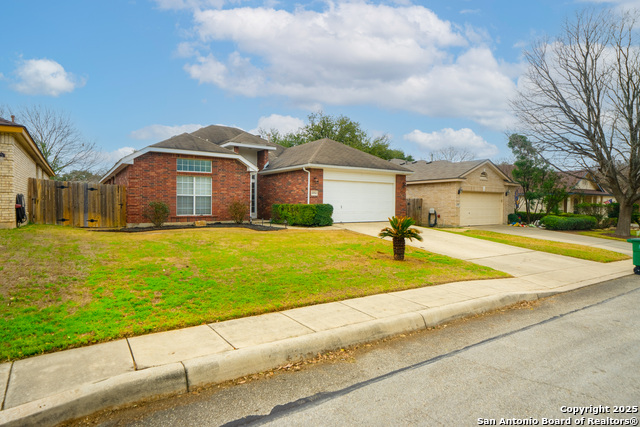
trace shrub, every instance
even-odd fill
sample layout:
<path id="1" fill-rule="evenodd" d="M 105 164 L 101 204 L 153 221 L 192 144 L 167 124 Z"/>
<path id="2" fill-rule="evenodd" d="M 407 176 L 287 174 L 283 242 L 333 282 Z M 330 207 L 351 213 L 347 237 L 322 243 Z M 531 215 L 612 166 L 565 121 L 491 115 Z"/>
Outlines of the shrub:
<path id="1" fill-rule="evenodd" d="M 521 216 L 515 213 L 510 213 L 512 214 L 508 214 L 508 223 L 510 224 L 518 222 L 522 221 L 521 220 Z"/>
<path id="2" fill-rule="evenodd" d="M 567 216 L 547 215 L 540 221 L 547 229 L 554 230 L 589 230 L 595 228 L 597 224 L 597 220 L 593 216 L 577 215 Z"/>
<path id="3" fill-rule="evenodd" d="M 538 220 L 540 220 L 547 215 L 546 213 L 542 212 L 531 212 L 530 215 L 530 220 L 532 223 Z M 517 212 L 517 215 L 521 218 L 522 222 L 527 220 L 527 216 L 526 212 Z"/>
<path id="4" fill-rule="evenodd" d="M 617 227 L 617 218 L 605 218 L 602 223 L 602 227 L 605 228 Z"/>
<path id="5" fill-rule="evenodd" d="M 598 225 L 601 225 L 602 221 L 606 215 L 607 211 L 604 204 L 596 203 L 580 203 L 576 205 L 577 213 L 581 215 L 593 216 L 596 220 Z"/>
<path id="6" fill-rule="evenodd" d="M 156 227 L 161 227 L 165 223 L 169 216 L 169 208 L 167 204 L 163 202 L 158 201 L 151 202 L 143 208 L 143 217 L 148 220 Z"/>
<path id="7" fill-rule="evenodd" d="M 272 220 L 276 223 L 282 223 L 286 220 L 287 224 L 291 225 L 312 226 L 324 226 L 334 224 L 331 216 L 333 212 L 333 205 L 325 204 L 274 204 L 272 207 Z"/>
<path id="8" fill-rule="evenodd" d="M 245 203 L 236 200 L 231 203 L 229 207 L 229 212 L 232 219 L 236 224 L 242 224 L 242 223 L 248 212 L 248 207 Z"/>

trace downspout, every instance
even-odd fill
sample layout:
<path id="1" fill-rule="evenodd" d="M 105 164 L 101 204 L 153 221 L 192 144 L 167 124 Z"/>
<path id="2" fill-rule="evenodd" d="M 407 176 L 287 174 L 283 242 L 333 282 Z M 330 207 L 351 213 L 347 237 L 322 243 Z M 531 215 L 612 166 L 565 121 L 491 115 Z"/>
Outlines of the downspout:
<path id="1" fill-rule="evenodd" d="M 305 166 L 301 169 L 308 174 L 307 199 L 307 204 L 310 204 L 310 179 L 311 179 L 310 175 L 310 171 L 306 170 Z"/>

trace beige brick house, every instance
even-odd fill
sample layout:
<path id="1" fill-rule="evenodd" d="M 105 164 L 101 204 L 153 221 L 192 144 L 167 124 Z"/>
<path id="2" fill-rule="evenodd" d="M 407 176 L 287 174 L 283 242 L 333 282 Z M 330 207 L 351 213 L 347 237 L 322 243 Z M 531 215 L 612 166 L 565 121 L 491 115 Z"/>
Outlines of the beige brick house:
<path id="1" fill-rule="evenodd" d="M 433 224 L 437 215 L 437 226 L 457 226 L 503 224 L 507 222 L 507 215 L 514 212 L 514 200 L 513 193 L 518 186 L 513 182 L 497 167 L 489 160 L 478 160 L 462 162 L 437 161 L 431 162 L 424 161 L 410 162 L 395 159 L 391 161 L 415 172 L 407 178 L 407 186 L 406 195 L 407 199 L 422 199 L 422 223 L 426 225 L 429 221 Z M 429 218 L 429 210 L 434 209 L 436 213 Z"/>
<path id="2" fill-rule="evenodd" d="M 17 194 L 23 194 L 27 199 L 28 195 L 28 178 L 48 179 L 53 176 L 54 172 L 30 135 L 26 127 L 17 123 L 0 118 L 0 228 L 16 228 L 16 214 L 15 203 Z"/>

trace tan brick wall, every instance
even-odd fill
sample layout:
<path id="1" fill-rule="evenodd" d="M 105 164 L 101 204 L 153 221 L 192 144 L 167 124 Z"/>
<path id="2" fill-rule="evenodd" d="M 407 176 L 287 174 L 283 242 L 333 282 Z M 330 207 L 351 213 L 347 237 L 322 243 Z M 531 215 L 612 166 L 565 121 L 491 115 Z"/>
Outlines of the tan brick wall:
<path id="1" fill-rule="evenodd" d="M 31 158 L 13 135 L 9 134 L 0 134 L 0 152 L 4 153 L 5 157 L 0 159 L 0 228 L 15 228 L 16 224 L 15 209 L 15 204 L 16 194 L 23 194 L 28 203 L 28 178 L 49 178 L 37 165 L 35 161 Z"/>
<path id="2" fill-rule="evenodd" d="M 439 216 L 438 221 L 438 225 L 445 226 L 459 225 L 459 196 L 456 192 L 460 186 L 460 182 L 449 182 L 445 183 L 421 184 L 407 184 L 407 198 L 418 198 L 423 200 L 422 207 L 423 216 L 422 223 L 427 225 L 429 209 L 434 208 Z"/>
<path id="3" fill-rule="evenodd" d="M 13 176 L 14 152 L 15 143 L 13 137 L 9 134 L 0 134 L 0 152 L 4 153 L 5 157 L 0 159 L 0 228 L 15 228 L 15 205 L 14 182 Z"/>

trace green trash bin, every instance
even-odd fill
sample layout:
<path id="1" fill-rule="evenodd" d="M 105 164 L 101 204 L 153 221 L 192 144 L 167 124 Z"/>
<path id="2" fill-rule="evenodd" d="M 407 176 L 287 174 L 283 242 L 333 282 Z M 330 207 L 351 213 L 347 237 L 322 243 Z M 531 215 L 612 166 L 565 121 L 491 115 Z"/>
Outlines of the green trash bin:
<path id="1" fill-rule="evenodd" d="M 634 273 L 640 275 L 640 238 L 631 238 L 626 240 L 632 244 L 633 254 Z"/>

